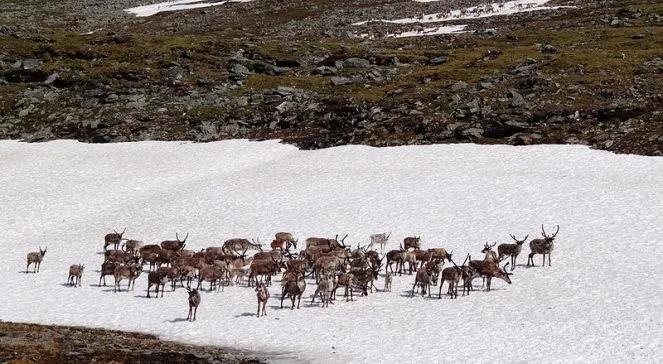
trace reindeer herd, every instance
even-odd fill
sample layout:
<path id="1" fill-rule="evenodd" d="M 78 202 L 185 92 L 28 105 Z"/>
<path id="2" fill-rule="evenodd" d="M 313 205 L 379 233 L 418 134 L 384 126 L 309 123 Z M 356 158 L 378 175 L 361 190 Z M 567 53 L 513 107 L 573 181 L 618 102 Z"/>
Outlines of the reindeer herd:
<path id="1" fill-rule="evenodd" d="M 163 297 L 166 285 L 174 292 L 178 286 L 187 289 L 189 308 L 187 320 L 194 321 L 201 298 L 200 292 L 208 283 L 209 291 L 222 291 L 225 286 L 242 285 L 255 288 L 258 306 L 257 318 L 267 314 L 266 305 L 271 296 L 269 291 L 273 276 L 281 274 L 281 288 L 280 305 L 283 309 L 285 299 L 290 301 L 290 309 L 299 308 L 307 285 L 307 278 L 315 281 L 316 287 L 311 300 L 312 305 L 318 296 L 322 307 L 327 307 L 335 300 L 338 289 L 342 289 L 346 301 L 354 301 L 355 292 L 363 296 L 373 292 L 381 270 L 385 270 L 383 292 L 391 292 L 392 281 L 396 275 L 415 274 L 415 280 L 409 295 L 413 297 L 416 291 L 431 298 L 433 286 L 439 285 L 438 298 L 442 298 L 443 285 L 447 284 L 446 294 L 454 300 L 458 295 L 458 286 L 462 281 L 462 296 L 469 295 L 474 289 L 472 282 L 481 277 L 486 290 L 490 292 L 492 279 L 497 278 L 511 284 L 511 275 L 516 266 L 516 260 L 529 236 L 519 239 L 510 234 L 514 242 L 497 245 L 485 243 L 481 251 L 483 259 L 474 261 L 468 253 L 460 266 L 453 259 L 453 253 L 443 248 L 422 249 L 420 236 L 406 237 L 397 249 L 383 253 L 391 234 L 370 234 L 370 243 L 363 247 L 359 243 L 355 249 L 345 243 L 347 235 L 341 239 L 313 237 L 306 239 L 301 250 L 296 251 L 298 242 L 291 233 L 278 232 L 266 252 L 259 240 L 238 238 L 226 240 L 221 246 L 210 247 L 197 251 L 185 249 L 188 233 L 182 240 L 176 233 L 176 240 L 167 240 L 157 244 L 145 244 L 141 241 L 124 238 L 126 229 L 121 232 L 114 231 L 104 237 L 104 260 L 100 267 L 99 286 L 106 286 L 106 275 L 114 278 L 113 292 L 120 292 L 125 281 L 127 291 L 134 289 L 136 281 L 143 273 L 147 274 L 147 295 L 148 299 L 154 286 L 154 297 Z M 553 235 L 548 235 L 542 225 L 542 238 L 530 240 L 527 266 L 534 265 L 534 255 L 542 254 L 544 267 L 547 254 L 549 267 L 555 238 L 559 231 L 559 225 Z M 70 265 L 67 284 L 75 287 L 80 286 L 85 266 L 81 264 Z M 39 252 L 32 252 L 27 255 L 26 274 L 32 264 L 34 273 L 38 272 L 47 250 L 39 248 Z M 501 262 L 508 258 L 509 262 L 502 266 Z"/>

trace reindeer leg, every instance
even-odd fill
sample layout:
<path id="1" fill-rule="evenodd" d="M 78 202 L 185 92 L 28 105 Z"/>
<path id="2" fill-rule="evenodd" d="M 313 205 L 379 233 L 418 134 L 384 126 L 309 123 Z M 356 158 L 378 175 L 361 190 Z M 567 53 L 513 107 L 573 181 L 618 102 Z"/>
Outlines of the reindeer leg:
<path id="1" fill-rule="evenodd" d="M 551 265 L 551 254 L 549 251 L 548 256 L 548 263 L 550 267 Z"/>
<path id="2" fill-rule="evenodd" d="M 297 309 L 300 309 L 300 305 L 302 294 L 301 292 L 298 297 Z"/>

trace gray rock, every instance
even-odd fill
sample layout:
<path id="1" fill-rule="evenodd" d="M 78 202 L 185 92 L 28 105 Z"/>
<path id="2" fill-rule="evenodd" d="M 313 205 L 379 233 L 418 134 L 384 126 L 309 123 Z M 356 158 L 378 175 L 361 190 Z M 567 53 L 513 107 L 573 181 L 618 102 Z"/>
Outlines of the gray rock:
<path id="1" fill-rule="evenodd" d="M 326 76 L 334 75 L 337 73 L 337 69 L 334 67 L 325 66 L 321 66 L 313 70 L 313 74 L 316 74 Z"/>
<path id="2" fill-rule="evenodd" d="M 460 81 L 451 86 L 451 91 L 454 92 L 458 92 L 458 91 L 466 89 L 468 86 L 468 84 L 462 81 Z"/>
<path id="3" fill-rule="evenodd" d="M 558 51 L 559 50 L 555 47 L 549 44 L 546 44 L 541 47 L 541 52 L 544 53 L 557 53 Z"/>
<path id="4" fill-rule="evenodd" d="M 344 61 L 343 63 L 343 67 L 350 68 L 366 68 L 371 66 L 370 61 L 366 59 L 352 57 L 354 58 L 349 58 Z"/>
<path id="5" fill-rule="evenodd" d="M 336 77 L 331 77 L 331 83 L 335 86 L 347 85 L 353 83 L 353 81 L 351 78 L 347 77 L 342 77 L 334 76 Z"/>
<path id="6" fill-rule="evenodd" d="M 438 56 L 440 57 L 436 57 L 429 60 L 430 65 L 436 66 L 447 62 L 449 58 L 446 56 Z"/>
<path id="7" fill-rule="evenodd" d="M 45 81 L 44 83 L 46 84 L 50 84 L 54 82 L 54 81 L 58 79 L 59 75 L 57 72 L 55 72 L 49 76 Z"/>
<path id="8" fill-rule="evenodd" d="M 510 91 L 512 97 L 511 104 L 512 107 L 521 107 L 526 105 L 526 102 L 524 98 L 521 94 L 514 90 Z"/>
<path id="9" fill-rule="evenodd" d="M 230 68 L 230 72 L 237 75 L 247 75 L 251 73 L 251 72 L 247 67 L 242 64 L 238 63 L 234 63 Z"/>
<path id="10" fill-rule="evenodd" d="M 279 75 L 291 72 L 292 69 L 289 67 L 283 67 L 275 66 L 271 69 L 273 70 L 274 74 Z"/>
<path id="11" fill-rule="evenodd" d="M 42 61 L 38 59 L 23 59 L 25 60 L 20 60 L 12 65 L 16 68 L 20 68 L 24 70 L 29 70 L 37 68 L 42 65 Z"/>

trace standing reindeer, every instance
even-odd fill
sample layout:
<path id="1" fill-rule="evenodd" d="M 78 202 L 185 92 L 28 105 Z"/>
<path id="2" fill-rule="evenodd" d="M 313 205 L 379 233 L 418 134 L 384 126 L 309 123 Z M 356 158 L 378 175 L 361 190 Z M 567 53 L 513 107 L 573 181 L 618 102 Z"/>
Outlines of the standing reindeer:
<path id="1" fill-rule="evenodd" d="M 176 234 L 176 240 L 168 240 L 161 242 L 161 248 L 165 250 L 176 251 L 182 251 L 186 244 L 185 243 L 187 239 L 189 234 L 187 233 L 183 240 L 180 240 L 177 233 Z"/>
<path id="2" fill-rule="evenodd" d="M 112 244 L 116 250 L 117 250 L 124 234 L 126 230 L 126 228 L 121 232 L 123 233 L 119 233 L 115 230 L 114 229 L 114 233 L 110 233 L 106 235 L 105 234 L 104 241 L 105 239 L 104 246 L 104 251 L 106 250 L 108 246 Z"/>
<path id="3" fill-rule="evenodd" d="M 392 273 L 390 272 L 386 272 L 385 277 L 384 287 L 383 292 L 391 292 L 392 288 L 392 278 L 393 280 Z"/>
<path id="4" fill-rule="evenodd" d="M 194 289 L 192 290 L 187 288 L 188 294 L 189 312 L 187 317 L 187 321 L 195 321 L 196 319 L 197 309 L 199 305 L 201 302 L 201 297 L 198 291 L 199 290 Z"/>
<path id="5" fill-rule="evenodd" d="M 403 242 L 404 250 L 407 250 L 411 248 L 416 249 L 420 249 L 421 247 L 420 237 L 406 237 Z"/>
<path id="6" fill-rule="evenodd" d="M 81 282 L 82 274 L 84 269 L 84 265 L 79 264 L 77 265 L 71 265 L 69 269 L 69 273 L 68 282 L 69 285 L 73 285 L 74 287 L 81 286 Z"/>
<path id="7" fill-rule="evenodd" d="M 257 309 L 257 317 L 258 317 L 262 316 L 260 314 L 261 310 L 260 308 L 262 303 L 262 315 L 267 315 L 266 312 L 266 304 L 270 297 L 270 294 L 265 283 L 259 283 L 257 288 L 255 290 L 257 293 L 258 308 Z"/>
<path id="8" fill-rule="evenodd" d="M 39 252 L 31 252 L 27 254 L 27 260 L 26 273 L 28 273 L 29 266 L 34 263 L 34 268 L 33 273 L 35 273 L 39 271 L 40 265 L 47 250 L 47 246 L 43 251 L 40 246 L 39 248 Z"/>
<path id="9" fill-rule="evenodd" d="M 371 241 L 369 245 L 368 246 L 369 249 L 372 249 L 374 245 L 379 245 L 380 249 L 381 254 L 382 253 L 384 248 L 386 245 L 389 239 L 391 232 L 388 234 L 383 233 L 379 234 L 374 234 L 370 235 L 370 239 Z"/>
<path id="10" fill-rule="evenodd" d="M 530 243 L 530 247 L 531 251 L 528 257 L 528 261 L 527 266 L 530 266 L 530 260 L 533 266 L 534 266 L 533 256 L 537 254 L 542 254 L 543 256 L 542 266 L 545 266 L 545 258 L 547 253 L 549 266 L 551 265 L 550 259 L 551 252 L 554 248 L 554 240 L 559 231 L 559 225 L 557 225 L 557 230 L 552 236 L 548 236 L 545 231 L 542 224 L 542 233 L 543 239 L 533 239 Z"/>
<path id="11" fill-rule="evenodd" d="M 498 261 L 501 261 L 505 256 L 509 256 L 511 259 L 510 264 L 511 262 L 511 270 L 515 270 L 516 260 L 517 256 L 519 255 L 522 249 L 522 245 L 527 241 L 528 235 L 526 235 L 524 239 L 518 240 L 515 236 L 510 234 L 510 236 L 515 242 L 514 244 L 510 244 L 506 243 L 501 244 L 497 247 L 498 253 Z"/>

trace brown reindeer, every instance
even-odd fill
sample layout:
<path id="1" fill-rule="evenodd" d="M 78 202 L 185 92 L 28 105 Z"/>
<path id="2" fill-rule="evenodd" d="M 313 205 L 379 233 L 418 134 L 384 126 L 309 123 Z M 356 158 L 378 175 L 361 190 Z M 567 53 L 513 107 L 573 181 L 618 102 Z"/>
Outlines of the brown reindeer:
<path id="1" fill-rule="evenodd" d="M 143 245 L 142 241 L 131 239 L 127 239 L 123 246 L 123 250 L 130 253 L 134 255 L 138 254 L 139 250 Z"/>
<path id="2" fill-rule="evenodd" d="M 295 300 L 297 300 L 297 308 L 300 309 L 300 304 L 301 298 L 306 288 L 306 282 L 303 275 L 300 275 L 294 279 L 286 281 L 283 285 L 281 300 L 281 308 L 283 308 L 283 302 L 286 297 L 290 298 L 292 303 L 291 310 L 294 310 Z"/>
<path id="3" fill-rule="evenodd" d="M 519 255 L 522 249 L 522 245 L 527 241 L 528 235 L 526 235 L 524 239 L 520 240 L 515 237 L 514 235 L 510 234 L 510 237 L 516 242 L 512 244 L 505 243 L 501 244 L 497 247 L 498 253 L 498 261 L 501 261 L 505 258 L 503 257 L 510 256 L 511 270 L 515 270 L 516 260 L 517 256 Z"/>
<path id="4" fill-rule="evenodd" d="M 166 250 L 175 251 L 180 251 L 185 247 L 186 243 L 185 243 L 187 239 L 189 234 L 187 233 L 184 239 L 180 240 L 177 233 L 176 234 L 176 240 L 170 240 L 162 241 L 160 245 L 162 249 Z"/>
<path id="5" fill-rule="evenodd" d="M 74 287 L 81 286 L 81 282 L 82 274 L 84 270 L 84 265 L 78 264 L 76 265 L 71 265 L 69 269 L 69 273 L 68 282 L 69 285 L 73 285 Z"/>
<path id="6" fill-rule="evenodd" d="M 442 299 L 441 298 L 441 294 L 443 285 L 445 281 L 449 283 L 448 291 L 447 293 L 452 299 L 457 298 L 457 287 L 461 277 L 462 273 L 460 268 L 456 266 L 452 267 L 447 267 L 442 270 L 442 276 L 439 289 L 438 298 Z"/>
<path id="7" fill-rule="evenodd" d="M 293 235 L 291 233 L 283 232 L 279 232 L 275 234 L 275 239 L 271 245 L 272 249 L 279 249 L 283 251 L 287 251 L 292 247 L 297 250 L 297 244 L 298 240 L 294 239 Z"/>
<path id="8" fill-rule="evenodd" d="M 447 252 L 446 249 L 442 248 L 432 248 L 427 250 L 430 254 L 430 259 L 433 260 L 439 260 L 443 263 L 446 258 L 447 261 L 451 261 L 453 255 L 453 251 L 451 252 Z"/>
<path id="9" fill-rule="evenodd" d="M 188 294 L 189 312 L 186 320 L 191 322 L 196 320 L 197 309 L 201 301 L 201 296 L 197 289 L 190 290 L 192 289 L 187 289 Z M 148 291 L 149 293 L 149 288 Z"/>
<path id="10" fill-rule="evenodd" d="M 115 279 L 114 292 L 121 291 L 120 284 L 122 279 L 128 279 L 128 283 L 127 290 L 131 288 L 132 284 L 139 275 L 142 270 L 142 265 L 134 262 L 126 265 L 117 265 L 114 270 L 113 274 Z"/>
<path id="11" fill-rule="evenodd" d="M 336 296 L 336 290 L 340 287 L 345 287 L 345 293 L 346 303 L 348 300 L 348 290 L 350 294 L 350 300 L 354 301 L 353 296 L 353 288 L 357 285 L 357 281 L 353 273 L 341 273 L 337 279 L 332 291 L 331 299 L 334 300 Z"/>
<path id="12" fill-rule="evenodd" d="M 402 275 L 402 271 L 405 260 L 403 247 L 401 246 L 399 250 L 392 250 L 387 252 L 386 259 L 385 271 L 390 270 L 393 274 L 394 272 L 392 265 L 394 263 L 396 263 L 396 270 L 399 275 Z"/>
<path id="13" fill-rule="evenodd" d="M 114 229 L 114 233 L 110 233 L 105 235 L 104 240 L 104 251 L 107 250 L 107 247 L 112 244 L 116 250 L 117 250 L 124 234 L 126 230 L 126 228 L 121 232 L 123 233 L 119 233 L 115 230 Z"/>
<path id="14" fill-rule="evenodd" d="M 155 288 L 156 298 L 160 297 L 159 296 L 159 289 L 161 286 L 161 297 L 163 297 L 163 293 L 165 289 L 165 284 L 168 282 L 167 273 L 163 271 L 151 271 L 148 275 L 148 279 L 147 298 L 150 298 L 150 289 L 154 284 Z"/>
<path id="15" fill-rule="evenodd" d="M 270 295 L 269 291 L 264 283 L 260 283 L 255 290 L 257 293 L 258 308 L 257 309 L 257 317 L 260 317 L 261 309 L 261 303 L 262 305 L 262 315 L 267 315 L 266 312 L 266 304 L 270 297 Z"/>
<path id="16" fill-rule="evenodd" d="M 421 247 L 420 237 L 405 237 L 404 240 L 403 244 L 404 250 L 407 250 L 411 248 L 414 249 L 420 249 Z"/>
<path id="17" fill-rule="evenodd" d="M 39 272 L 40 266 L 41 263 L 47 251 L 47 246 L 43 251 L 40 246 L 39 248 L 39 252 L 31 252 L 27 254 L 27 258 L 26 273 L 28 273 L 30 264 L 34 264 L 34 268 L 33 273 Z"/>
<path id="18" fill-rule="evenodd" d="M 551 253 L 554 248 L 554 240 L 559 231 L 559 225 L 557 225 L 557 230 L 552 236 L 548 236 L 545 232 L 543 225 L 542 226 L 542 233 L 543 239 L 534 239 L 530 241 L 530 247 L 531 251 L 528 257 L 527 267 L 530 266 L 530 260 L 533 266 L 534 266 L 533 256 L 537 254 L 542 254 L 543 256 L 542 266 L 545 266 L 545 262 L 546 254 L 548 255 L 548 261 L 549 267 L 551 264 Z"/>
<path id="19" fill-rule="evenodd" d="M 506 272 L 506 268 L 509 264 L 508 262 L 504 267 L 500 268 L 497 262 L 483 259 L 483 261 L 475 260 L 471 260 L 469 264 L 476 272 L 480 276 L 485 277 L 487 284 L 487 291 L 491 291 L 491 284 L 492 278 L 498 278 L 503 280 L 509 284 L 511 284 L 510 273 Z"/>

